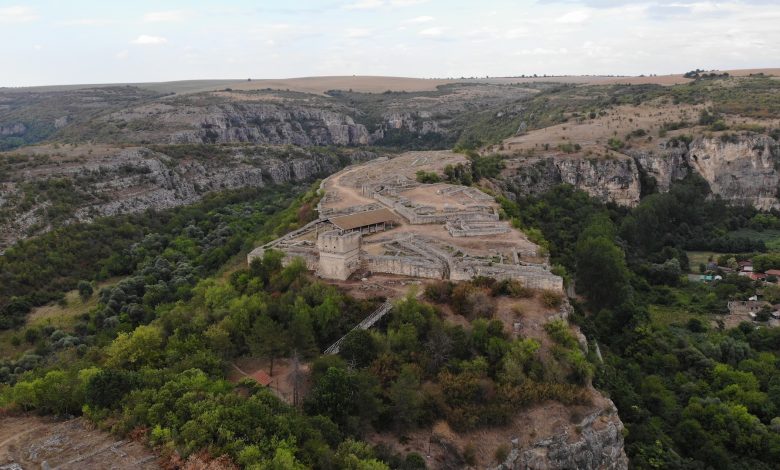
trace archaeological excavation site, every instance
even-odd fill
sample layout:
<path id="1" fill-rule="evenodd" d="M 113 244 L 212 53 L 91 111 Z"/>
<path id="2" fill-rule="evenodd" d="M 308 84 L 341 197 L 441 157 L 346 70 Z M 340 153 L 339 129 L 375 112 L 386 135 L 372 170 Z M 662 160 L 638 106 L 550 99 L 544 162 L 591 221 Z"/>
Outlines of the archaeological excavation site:
<path id="1" fill-rule="evenodd" d="M 285 264 L 300 257 L 309 269 L 324 279 L 343 281 L 353 278 L 368 280 L 375 274 L 388 274 L 416 278 L 461 281 L 481 276 L 500 280 L 509 279 L 519 280 L 528 288 L 562 290 L 563 280 L 550 272 L 546 257 L 524 234 L 499 218 L 499 207 L 491 196 L 473 187 L 443 183 L 419 183 L 415 176 L 419 171 L 440 174 L 447 165 L 467 164 L 468 160 L 462 155 L 446 151 L 432 152 L 408 152 L 394 158 L 383 158 L 352 166 L 324 180 L 321 185 L 322 197 L 317 207 L 319 218 L 299 229 L 251 251 L 247 261 L 262 257 L 266 250 L 275 249 L 285 253 Z"/>

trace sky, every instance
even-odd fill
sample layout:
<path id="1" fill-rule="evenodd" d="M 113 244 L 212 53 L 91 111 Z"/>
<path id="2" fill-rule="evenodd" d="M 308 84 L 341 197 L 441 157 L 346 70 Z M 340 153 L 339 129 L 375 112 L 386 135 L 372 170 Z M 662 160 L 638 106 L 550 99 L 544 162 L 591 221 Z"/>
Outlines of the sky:
<path id="1" fill-rule="evenodd" d="M 682 73 L 694 69 L 722 69 L 780 67 L 780 0 L 688 1 L 542 0 L 328 0 L 182 1 L 0 0 L 0 86 L 26 86 L 52 84 L 146 82 L 190 79 L 269 78 L 332 75 L 381 75 L 423 77 L 448 77 L 540 75 L 628 75 Z"/>

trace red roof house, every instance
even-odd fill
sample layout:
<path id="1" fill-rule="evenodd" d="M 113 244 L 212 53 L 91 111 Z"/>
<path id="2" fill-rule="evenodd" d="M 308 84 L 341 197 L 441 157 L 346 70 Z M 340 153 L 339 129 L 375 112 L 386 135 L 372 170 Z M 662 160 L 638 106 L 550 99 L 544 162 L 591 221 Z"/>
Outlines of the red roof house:
<path id="1" fill-rule="evenodd" d="M 271 384 L 273 380 L 267 373 L 262 370 L 258 370 L 258 371 L 254 373 L 249 375 L 248 377 L 253 379 L 261 385 L 267 388 Z"/>

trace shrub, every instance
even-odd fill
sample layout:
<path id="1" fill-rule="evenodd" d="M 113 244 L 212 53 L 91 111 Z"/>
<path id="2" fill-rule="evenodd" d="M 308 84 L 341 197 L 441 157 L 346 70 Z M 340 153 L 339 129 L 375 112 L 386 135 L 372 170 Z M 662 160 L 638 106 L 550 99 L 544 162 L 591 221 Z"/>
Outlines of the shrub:
<path id="1" fill-rule="evenodd" d="M 617 151 L 622 149 L 625 147 L 625 143 L 621 140 L 616 138 L 610 138 L 608 142 L 608 146 L 613 150 Z"/>
<path id="2" fill-rule="evenodd" d="M 441 181 L 440 177 L 437 173 L 433 172 L 427 172 L 423 170 L 416 171 L 416 180 L 421 183 L 429 183 L 427 184 L 437 183 Z"/>
<path id="3" fill-rule="evenodd" d="M 502 444 L 496 448 L 494 452 L 494 456 L 496 463 L 501 463 L 505 462 L 508 457 L 509 453 L 509 448 L 506 444 Z"/>
<path id="4" fill-rule="evenodd" d="M 93 292 L 93 286 L 88 282 L 83 280 L 78 282 L 78 289 L 79 295 L 82 301 L 85 302 L 92 296 Z"/>
<path id="5" fill-rule="evenodd" d="M 463 453 L 463 459 L 467 464 L 472 466 L 476 464 L 476 449 L 472 443 L 469 443 L 464 446 Z"/>
<path id="6" fill-rule="evenodd" d="M 449 303 L 452 297 L 454 286 L 453 282 L 445 281 L 440 281 L 434 283 L 428 284 L 425 288 L 424 294 L 428 300 L 438 303 Z"/>
<path id="7" fill-rule="evenodd" d="M 550 290 L 543 290 L 541 295 L 541 299 L 544 306 L 548 308 L 558 308 L 562 304 L 563 298 L 561 294 L 557 292 Z"/>
<path id="8" fill-rule="evenodd" d="M 487 318 L 491 316 L 495 310 L 495 300 L 491 297 L 486 289 L 480 288 L 468 283 L 462 283 L 454 288 L 452 295 L 453 308 L 462 315 L 470 319 L 477 318 Z"/>
<path id="9" fill-rule="evenodd" d="M 565 321 L 561 320 L 554 320 L 554 321 L 547 323 L 544 327 L 548 335 L 558 344 L 566 348 L 576 348 L 578 344 L 576 339 L 569 329 L 569 328 Z"/>
<path id="10" fill-rule="evenodd" d="M 505 295 L 515 298 L 528 298 L 533 297 L 534 293 L 532 289 L 525 287 L 520 280 L 509 279 L 497 282 L 491 287 L 491 292 L 492 296 Z"/>

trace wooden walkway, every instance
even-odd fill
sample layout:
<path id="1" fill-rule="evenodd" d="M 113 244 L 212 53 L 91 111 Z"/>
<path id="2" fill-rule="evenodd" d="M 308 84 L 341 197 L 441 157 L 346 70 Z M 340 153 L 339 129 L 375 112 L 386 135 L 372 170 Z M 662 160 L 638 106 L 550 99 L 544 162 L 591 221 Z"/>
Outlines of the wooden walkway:
<path id="1" fill-rule="evenodd" d="M 393 305 L 390 300 L 387 300 L 378 308 L 357 325 L 350 331 L 361 330 L 365 330 L 371 327 L 385 315 L 392 310 Z M 338 354 L 341 345 L 343 341 L 349 333 L 347 333 L 324 351 L 324 354 L 328 355 L 333 354 Z"/>

